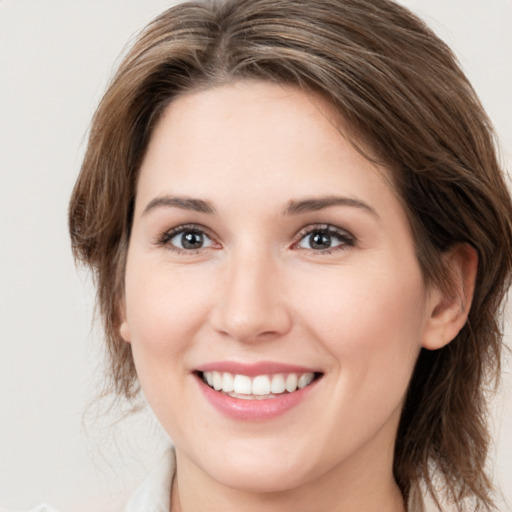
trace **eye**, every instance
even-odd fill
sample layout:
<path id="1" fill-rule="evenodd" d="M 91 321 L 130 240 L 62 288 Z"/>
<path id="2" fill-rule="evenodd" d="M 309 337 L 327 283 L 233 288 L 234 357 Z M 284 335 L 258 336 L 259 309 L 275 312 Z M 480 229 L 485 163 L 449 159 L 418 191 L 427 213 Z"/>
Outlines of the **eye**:
<path id="1" fill-rule="evenodd" d="M 334 249 L 341 249 L 353 246 L 355 242 L 353 237 L 345 231 L 335 227 L 326 225 L 307 228 L 300 233 L 300 239 L 296 246 L 298 248 L 327 253 Z"/>
<path id="2" fill-rule="evenodd" d="M 177 234 L 171 238 L 170 243 L 175 246 L 181 249 L 191 250 L 192 249 L 198 249 L 206 247 L 211 246 L 211 240 L 203 233 L 199 231 L 195 230 L 189 230 Z"/>
<path id="3" fill-rule="evenodd" d="M 172 249 L 180 251 L 195 251 L 213 246 L 214 242 L 203 230 L 196 226 L 183 226 L 172 229 L 164 234 L 159 243 L 162 245 L 170 246 Z"/>

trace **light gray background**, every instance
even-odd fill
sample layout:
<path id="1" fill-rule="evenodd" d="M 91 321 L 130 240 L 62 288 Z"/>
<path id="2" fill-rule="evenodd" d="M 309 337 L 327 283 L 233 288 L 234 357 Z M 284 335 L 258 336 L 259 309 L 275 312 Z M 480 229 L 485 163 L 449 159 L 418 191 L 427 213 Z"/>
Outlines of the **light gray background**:
<path id="1" fill-rule="evenodd" d="M 69 247 L 66 224 L 66 206 L 82 157 L 90 118 L 124 45 L 146 22 L 173 3 L 168 0 L 0 0 L 0 447 L 0 506 L 6 509 L 27 510 L 44 500 L 64 512 L 78 512 L 115 510 L 156 459 L 166 441 L 149 413 L 109 426 L 117 418 L 107 416 L 95 425 L 83 426 L 83 413 L 89 400 L 95 396 L 101 357 L 101 336 L 91 323 L 94 302 L 92 287 L 84 272 L 75 271 Z M 512 0 L 402 0 L 405 4 L 420 14 L 454 48 L 496 126 L 508 169 L 512 160 Z M 494 406 L 496 480 L 512 503 L 512 368 L 507 362 L 504 386 Z M 511 509 L 503 503 L 502 511 Z"/>

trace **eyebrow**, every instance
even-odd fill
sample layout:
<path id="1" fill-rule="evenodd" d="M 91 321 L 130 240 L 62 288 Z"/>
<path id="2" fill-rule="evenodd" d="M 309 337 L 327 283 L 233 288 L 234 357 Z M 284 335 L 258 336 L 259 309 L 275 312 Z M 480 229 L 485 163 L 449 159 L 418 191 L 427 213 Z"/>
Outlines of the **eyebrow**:
<path id="1" fill-rule="evenodd" d="M 363 201 L 353 198 L 341 196 L 326 196 L 317 198 L 307 198 L 299 200 L 290 200 L 287 205 L 284 211 L 284 215 L 293 215 L 315 211 L 335 206 L 345 206 L 357 208 L 365 210 L 378 218 L 380 218 L 376 211 Z M 163 195 L 156 197 L 149 202 L 141 215 L 146 215 L 151 211 L 159 207 L 178 208 L 208 214 L 215 214 L 216 210 L 210 201 L 195 198 Z"/>
<path id="2" fill-rule="evenodd" d="M 202 213 L 210 214 L 214 214 L 216 211 L 211 202 L 205 200 L 186 197 L 166 196 L 160 196 L 153 199 L 148 203 L 143 212 L 142 215 L 146 215 L 151 211 L 159 207 L 180 208 L 180 209 L 189 210 Z"/>
<path id="3" fill-rule="evenodd" d="M 340 196 L 324 196 L 326 197 L 312 198 L 307 198 L 300 200 L 293 200 L 289 201 L 284 211 L 284 215 L 292 215 L 315 211 L 334 206 L 345 206 L 357 208 L 364 210 L 379 218 L 378 214 L 371 206 L 360 200 L 355 198 Z"/>

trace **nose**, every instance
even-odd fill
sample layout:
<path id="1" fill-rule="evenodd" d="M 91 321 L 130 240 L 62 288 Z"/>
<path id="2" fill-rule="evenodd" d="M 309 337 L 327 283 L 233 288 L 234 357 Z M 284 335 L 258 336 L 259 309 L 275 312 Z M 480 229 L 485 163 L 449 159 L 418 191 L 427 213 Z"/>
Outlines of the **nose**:
<path id="1" fill-rule="evenodd" d="M 291 327 L 292 321 L 283 284 L 282 270 L 271 254 L 255 254 L 247 255 L 233 254 L 223 273 L 216 303 L 211 312 L 211 322 L 214 329 L 223 335 L 244 343 L 274 339 L 286 333 Z"/>

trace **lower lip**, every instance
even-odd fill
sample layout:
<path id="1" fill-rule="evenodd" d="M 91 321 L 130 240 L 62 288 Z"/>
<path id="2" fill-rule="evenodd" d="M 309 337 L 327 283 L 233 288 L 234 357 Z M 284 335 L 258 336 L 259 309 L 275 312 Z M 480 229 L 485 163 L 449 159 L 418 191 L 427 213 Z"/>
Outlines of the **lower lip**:
<path id="1" fill-rule="evenodd" d="M 306 387 L 291 393 L 283 393 L 275 398 L 267 399 L 241 399 L 230 396 L 222 392 L 216 391 L 208 386 L 200 377 L 196 377 L 202 392 L 211 405 L 221 413 L 231 418 L 246 421 L 263 421 L 275 418 L 285 413 L 302 402 L 308 395 L 316 385 L 319 379 L 314 381 Z"/>

